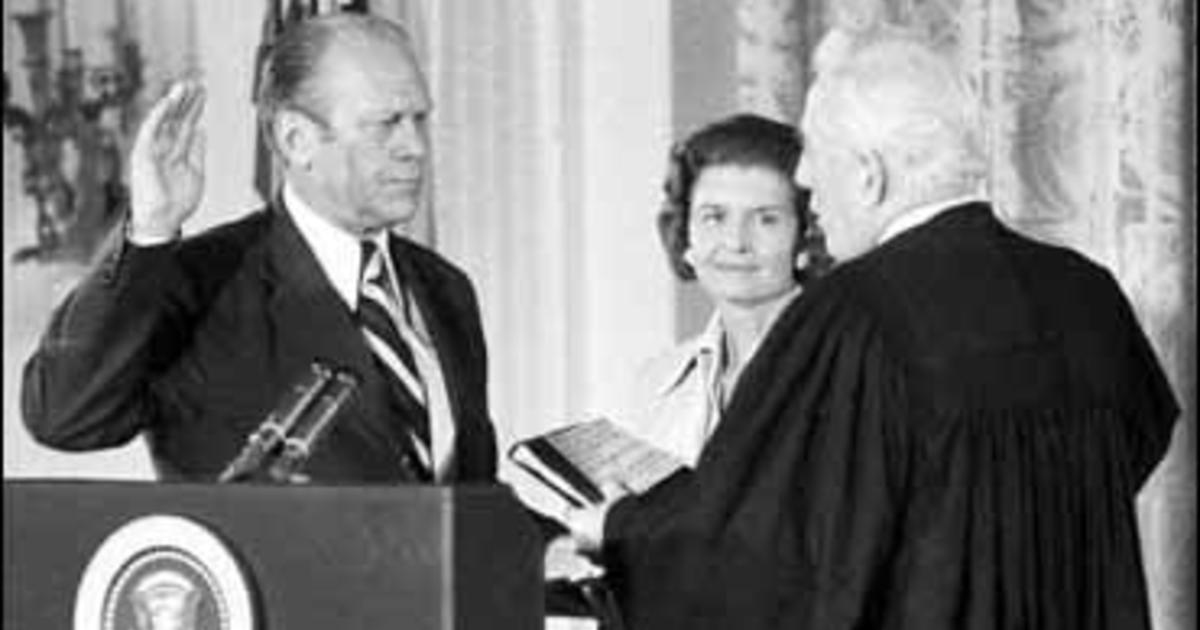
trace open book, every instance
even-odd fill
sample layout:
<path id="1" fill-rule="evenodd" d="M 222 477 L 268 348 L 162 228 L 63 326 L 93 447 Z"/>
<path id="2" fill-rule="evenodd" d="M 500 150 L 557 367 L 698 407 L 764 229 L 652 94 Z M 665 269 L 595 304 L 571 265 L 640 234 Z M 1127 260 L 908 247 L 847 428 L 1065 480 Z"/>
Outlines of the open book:
<path id="1" fill-rule="evenodd" d="M 610 482 L 625 486 L 635 493 L 642 493 L 686 465 L 681 459 L 638 438 L 605 418 L 574 424 L 518 442 L 509 450 L 509 458 L 522 470 L 576 508 L 603 503 L 604 498 L 601 488 Z"/>

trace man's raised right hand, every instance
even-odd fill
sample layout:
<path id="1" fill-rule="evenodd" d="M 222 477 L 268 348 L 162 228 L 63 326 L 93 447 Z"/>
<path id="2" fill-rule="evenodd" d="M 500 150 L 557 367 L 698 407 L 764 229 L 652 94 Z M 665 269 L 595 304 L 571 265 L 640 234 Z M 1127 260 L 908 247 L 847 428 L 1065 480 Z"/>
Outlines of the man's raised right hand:
<path id="1" fill-rule="evenodd" d="M 129 237 L 132 242 L 145 245 L 166 242 L 178 237 L 183 224 L 198 208 L 204 185 L 204 132 L 197 127 L 204 107 L 205 95 L 204 88 L 194 81 L 184 80 L 173 85 L 165 96 L 154 105 L 139 128 L 129 159 L 131 195 Z"/>

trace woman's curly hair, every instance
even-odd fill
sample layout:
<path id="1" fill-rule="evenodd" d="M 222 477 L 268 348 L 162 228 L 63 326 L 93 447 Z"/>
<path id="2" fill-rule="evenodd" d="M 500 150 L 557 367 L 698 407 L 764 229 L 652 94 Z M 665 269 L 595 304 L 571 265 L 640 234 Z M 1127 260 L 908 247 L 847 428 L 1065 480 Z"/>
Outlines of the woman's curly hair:
<path id="1" fill-rule="evenodd" d="M 667 173 L 663 186 L 665 197 L 657 219 L 658 232 L 673 271 L 683 281 L 695 280 L 695 271 L 682 257 L 689 245 L 688 227 L 691 197 L 694 186 L 703 169 L 713 166 L 731 165 L 749 167 L 764 167 L 778 172 L 790 183 L 801 154 L 801 142 L 794 127 L 756 115 L 743 113 L 719 120 L 700 129 L 683 141 L 675 143 L 670 150 Z M 815 241 L 810 234 L 809 193 L 792 183 L 794 204 L 797 220 L 796 253 L 812 249 Z M 804 268 L 793 271 L 797 280 L 802 282 L 813 273 L 812 263 Z"/>

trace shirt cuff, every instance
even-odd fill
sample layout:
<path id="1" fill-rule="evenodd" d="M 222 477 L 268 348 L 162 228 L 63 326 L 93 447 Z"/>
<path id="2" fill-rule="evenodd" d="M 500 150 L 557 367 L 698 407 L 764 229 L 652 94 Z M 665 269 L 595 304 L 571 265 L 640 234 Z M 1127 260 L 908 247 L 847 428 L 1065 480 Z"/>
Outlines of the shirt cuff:
<path id="1" fill-rule="evenodd" d="M 137 247 L 151 247 L 165 245 L 176 241 L 180 239 L 182 234 L 180 230 L 176 230 L 173 234 L 165 236 L 148 236 L 135 234 L 132 228 L 132 222 L 126 219 L 124 229 L 125 240 L 129 243 Z"/>

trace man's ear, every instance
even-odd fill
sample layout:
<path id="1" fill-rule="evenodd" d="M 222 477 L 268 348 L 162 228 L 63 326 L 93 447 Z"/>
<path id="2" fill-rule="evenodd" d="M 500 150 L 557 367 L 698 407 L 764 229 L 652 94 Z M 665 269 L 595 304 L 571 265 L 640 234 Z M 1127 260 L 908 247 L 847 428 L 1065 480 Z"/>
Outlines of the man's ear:
<path id="1" fill-rule="evenodd" d="M 879 206 L 884 200 L 887 193 L 887 169 L 882 155 L 873 149 L 855 151 L 856 164 L 859 173 L 858 186 L 864 205 L 870 207 Z"/>
<path id="2" fill-rule="evenodd" d="M 277 147 L 286 164 L 306 171 L 310 167 L 315 157 L 321 134 L 321 130 L 314 121 L 301 113 L 289 110 L 283 110 L 278 112 L 271 124 L 270 132 Z"/>

